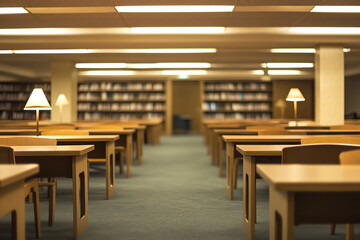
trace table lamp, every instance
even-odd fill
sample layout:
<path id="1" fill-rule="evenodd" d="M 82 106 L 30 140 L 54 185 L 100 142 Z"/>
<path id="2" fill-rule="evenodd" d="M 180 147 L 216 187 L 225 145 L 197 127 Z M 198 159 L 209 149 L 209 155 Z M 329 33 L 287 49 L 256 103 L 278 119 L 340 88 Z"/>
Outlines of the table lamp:
<path id="1" fill-rule="evenodd" d="M 37 130 L 37 135 L 39 135 L 39 110 L 51 110 L 50 104 L 49 103 L 42 89 L 40 88 L 34 88 L 24 108 L 24 110 L 36 110 L 36 114 Z"/>
<path id="2" fill-rule="evenodd" d="M 300 90 L 297 88 L 291 88 L 286 99 L 286 101 L 293 101 L 294 103 L 294 112 L 295 124 L 297 121 L 297 102 L 300 101 L 305 101 L 305 99 L 302 94 Z"/>
<path id="3" fill-rule="evenodd" d="M 62 108 L 63 106 L 68 104 L 68 101 L 65 95 L 64 94 L 60 94 L 58 97 L 56 102 L 55 105 L 59 106 L 60 118 L 60 123 L 62 123 Z"/>

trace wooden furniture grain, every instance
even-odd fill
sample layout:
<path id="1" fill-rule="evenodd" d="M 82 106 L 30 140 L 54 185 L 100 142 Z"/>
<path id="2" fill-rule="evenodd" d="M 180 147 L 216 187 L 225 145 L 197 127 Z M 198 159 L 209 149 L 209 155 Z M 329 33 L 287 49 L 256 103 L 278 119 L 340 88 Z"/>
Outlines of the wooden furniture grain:
<path id="1" fill-rule="evenodd" d="M 39 166 L 35 164 L 17 165 L 9 164 L 0 164 L 0 217 L 5 215 L 11 212 L 12 228 L 12 239 L 21 240 L 25 240 L 25 211 L 24 188 L 24 183 L 25 179 L 31 177 L 39 172 Z"/>
<path id="2" fill-rule="evenodd" d="M 74 239 L 78 239 L 88 226 L 88 177 L 87 154 L 96 148 L 92 145 L 75 145 L 71 146 L 11 146 L 14 150 L 16 162 L 19 163 L 39 163 L 40 171 L 35 177 L 53 178 L 54 177 L 63 177 L 72 178 L 73 182 L 73 227 Z"/>
<path id="3" fill-rule="evenodd" d="M 270 185 L 270 240 L 290 240 L 294 239 L 294 226 L 301 224 L 319 224 L 342 223 L 360 223 L 360 209 L 358 206 L 360 199 L 360 166 L 326 165 L 300 165 L 296 164 L 280 165 L 275 164 L 271 165 L 259 164 L 256 169 L 257 173 Z"/>

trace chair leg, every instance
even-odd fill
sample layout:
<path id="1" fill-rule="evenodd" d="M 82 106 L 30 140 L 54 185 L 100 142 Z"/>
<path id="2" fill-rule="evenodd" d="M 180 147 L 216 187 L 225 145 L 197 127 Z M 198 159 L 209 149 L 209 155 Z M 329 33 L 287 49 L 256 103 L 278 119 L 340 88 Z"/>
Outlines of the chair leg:
<path id="1" fill-rule="evenodd" d="M 336 224 L 331 224 L 331 227 L 330 234 L 333 235 L 335 234 Z"/>
<path id="2" fill-rule="evenodd" d="M 346 240 L 354 240 L 354 224 L 346 224 Z"/>
<path id="3" fill-rule="evenodd" d="M 124 171 L 124 154 L 121 150 L 120 152 L 119 155 L 120 165 L 119 163 L 120 167 L 120 173 L 121 175 Z"/>
<path id="4" fill-rule="evenodd" d="M 54 185 L 50 186 L 48 191 L 49 191 L 50 196 L 49 199 L 49 214 L 48 225 L 51 226 L 52 226 L 54 219 L 55 214 L 55 210 L 56 192 L 56 179 L 53 179 Z"/>
<path id="5" fill-rule="evenodd" d="M 35 220 L 36 236 L 39 239 L 41 236 L 40 216 L 39 198 L 39 193 L 38 186 L 36 186 L 36 189 L 33 189 L 33 194 L 29 194 L 32 195 L 33 195 L 34 213 Z"/>

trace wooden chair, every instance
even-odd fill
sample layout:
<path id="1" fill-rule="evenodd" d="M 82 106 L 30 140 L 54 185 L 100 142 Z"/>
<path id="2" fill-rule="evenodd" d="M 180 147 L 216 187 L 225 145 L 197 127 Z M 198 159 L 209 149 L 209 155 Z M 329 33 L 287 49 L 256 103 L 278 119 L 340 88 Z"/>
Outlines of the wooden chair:
<path id="1" fill-rule="evenodd" d="M 0 139 L 0 144 L 2 145 L 15 146 L 49 146 L 47 145 L 53 146 L 57 145 L 57 141 L 54 139 L 49 139 L 34 137 L 11 137 L 7 138 L 4 138 Z M 52 226 L 54 219 L 55 211 L 56 189 L 56 178 L 50 178 L 49 177 L 48 182 L 38 182 L 37 185 L 40 186 L 44 186 L 48 188 L 49 205 L 49 209 L 48 226 Z M 28 194 L 29 198 L 30 202 L 32 200 L 32 196 Z"/>
<path id="2" fill-rule="evenodd" d="M 283 149 L 283 155 L 282 162 L 285 164 L 340 164 L 339 156 L 342 152 L 347 151 L 360 149 L 360 145 L 352 144 L 337 144 L 325 143 L 323 144 L 312 144 L 300 145 L 289 147 Z M 337 225 L 333 224 L 331 226 L 330 234 L 334 236 L 336 226 Z"/>
<path id="3" fill-rule="evenodd" d="M 340 164 L 347 165 L 359 165 L 360 163 L 360 150 L 356 150 L 352 151 L 342 152 L 339 157 L 340 159 Z M 346 240 L 353 240 L 354 238 L 354 224 L 346 224 Z"/>
<path id="4" fill-rule="evenodd" d="M 246 129 L 247 130 L 263 131 L 265 130 L 274 131 L 278 131 L 285 130 L 285 127 L 281 126 L 267 125 L 256 125 L 252 126 L 247 126 Z"/>
<path id="5" fill-rule="evenodd" d="M 304 131 L 298 131 L 294 132 L 283 130 L 263 130 L 265 131 L 260 131 L 259 130 L 258 135 L 306 135 L 306 132 Z"/>
<path id="6" fill-rule="evenodd" d="M 25 180 L 24 185 L 24 197 L 26 198 L 31 195 L 33 196 L 34 213 L 36 237 L 39 238 L 41 237 L 40 213 L 39 202 L 39 195 L 38 182 L 37 178 L 31 178 L 33 179 L 29 179 Z M 15 157 L 13 149 L 9 146 L 0 146 L 0 164 L 15 164 Z M 16 218 L 15 213 L 12 213 L 12 225 L 13 229 L 16 223 L 14 222 Z"/>

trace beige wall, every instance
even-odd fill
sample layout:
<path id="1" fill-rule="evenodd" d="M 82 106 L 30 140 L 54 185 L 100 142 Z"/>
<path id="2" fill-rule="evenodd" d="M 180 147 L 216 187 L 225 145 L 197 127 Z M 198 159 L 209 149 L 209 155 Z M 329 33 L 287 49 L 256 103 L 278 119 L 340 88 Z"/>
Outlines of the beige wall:
<path id="1" fill-rule="evenodd" d="M 281 112 L 280 108 L 274 107 L 278 99 L 283 99 L 286 103 L 286 105 L 284 117 L 290 119 L 294 119 L 294 106 L 293 102 L 286 102 L 285 100 L 289 92 L 290 88 L 299 88 L 305 98 L 305 102 L 298 102 L 298 119 L 314 119 L 314 80 L 273 80 L 273 118 L 281 118 Z"/>
<path id="2" fill-rule="evenodd" d="M 200 94 L 200 81 L 173 81 L 173 99 L 172 106 L 173 114 L 187 115 L 191 117 L 192 121 L 191 122 L 192 132 L 197 133 L 201 132 L 200 131 L 201 105 Z"/>

